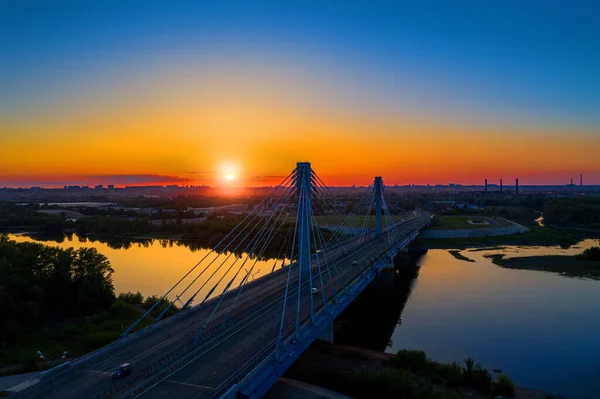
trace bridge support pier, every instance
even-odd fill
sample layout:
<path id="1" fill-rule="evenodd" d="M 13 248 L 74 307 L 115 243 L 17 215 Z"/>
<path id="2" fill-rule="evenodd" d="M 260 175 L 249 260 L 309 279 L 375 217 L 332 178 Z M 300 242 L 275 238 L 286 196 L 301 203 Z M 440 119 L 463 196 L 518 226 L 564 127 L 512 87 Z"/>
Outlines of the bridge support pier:
<path id="1" fill-rule="evenodd" d="M 317 339 L 332 344 L 334 343 L 334 330 L 333 321 L 321 334 Z"/>
<path id="2" fill-rule="evenodd" d="M 395 268 L 395 257 L 389 256 L 386 260 L 386 262 L 384 266 L 383 265 L 383 270 L 394 270 Z"/>

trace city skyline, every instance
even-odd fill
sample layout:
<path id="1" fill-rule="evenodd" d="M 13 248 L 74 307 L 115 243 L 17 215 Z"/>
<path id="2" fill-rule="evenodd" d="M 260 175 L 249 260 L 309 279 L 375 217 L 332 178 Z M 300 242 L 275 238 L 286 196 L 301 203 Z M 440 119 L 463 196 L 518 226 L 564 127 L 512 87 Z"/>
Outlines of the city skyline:
<path id="1" fill-rule="evenodd" d="M 42 182 L 37 185 L 34 181 L 29 185 L 0 185 L 0 189 L 105 189 L 140 188 L 146 187 L 151 188 L 225 188 L 229 187 L 234 188 L 250 188 L 271 187 L 274 185 L 268 185 L 244 186 L 227 182 L 215 185 L 201 184 L 194 184 L 187 181 L 175 179 L 168 181 L 152 180 L 153 176 L 146 176 L 146 183 L 135 181 L 131 183 L 126 182 L 127 178 L 122 177 L 111 180 L 107 180 L 103 177 L 97 180 L 92 184 L 84 182 L 91 181 L 87 178 L 80 181 Z M 463 187 L 490 188 L 490 190 L 498 191 L 502 188 L 506 191 L 514 190 L 517 185 L 518 177 L 513 180 L 499 179 L 498 180 L 486 179 L 482 182 L 468 183 L 455 182 L 455 181 L 420 184 L 407 182 L 403 183 L 391 182 L 386 181 L 386 185 L 393 187 Z M 556 184 L 543 184 L 532 182 L 523 183 L 521 180 L 518 184 L 519 187 L 577 187 L 590 186 L 595 187 L 600 185 L 596 184 L 585 184 L 582 174 L 576 178 L 572 176 L 567 182 L 563 182 Z M 366 187 L 373 184 L 370 182 L 361 182 L 352 184 L 340 185 L 330 185 L 330 187 Z"/>

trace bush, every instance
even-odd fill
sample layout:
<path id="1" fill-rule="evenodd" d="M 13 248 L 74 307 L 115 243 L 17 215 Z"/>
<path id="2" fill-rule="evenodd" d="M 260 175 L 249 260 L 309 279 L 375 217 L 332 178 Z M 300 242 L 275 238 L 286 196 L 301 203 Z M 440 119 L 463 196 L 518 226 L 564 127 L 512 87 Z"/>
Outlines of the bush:
<path id="1" fill-rule="evenodd" d="M 170 308 L 166 314 L 166 317 L 176 313 L 178 310 L 177 306 L 173 304 L 168 300 L 166 298 L 162 299 L 155 295 L 153 295 L 146 298 L 141 306 L 145 309 L 148 310 L 154 306 L 158 302 L 159 302 L 150 314 L 154 317 L 158 317 L 166 308 Z"/>
<path id="2" fill-rule="evenodd" d="M 585 250 L 584 251 L 579 257 L 585 260 L 596 261 L 600 261 L 600 247 L 594 246 L 590 248 Z"/>
<path id="3" fill-rule="evenodd" d="M 456 387 L 460 386 L 464 384 L 464 378 L 462 374 L 462 370 L 459 364 L 454 362 L 447 364 L 438 364 L 436 368 L 436 373 L 446 380 L 445 381 L 446 386 L 451 387 Z"/>
<path id="4" fill-rule="evenodd" d="M 132 304 L 140 304 L 144 301 L 144 297 L 139 291 L 135 293 L 130 292 L 124 293 L 119 294 L 118 297 L 119 300 Z"/>
<path id="5" fill-rule="evenodd" d="M 111 320 L 116 318 L 117 319 L 124 319 L 135 318 L 135 316 L 140 317 L 142 313 L 141 314 L 139 310 L 129 303 L 118 299 L 111 306 L 108 311 Z"/>
<path id="6" fill-rule="evenodd" d="M 412 399 L 416 398 L 425 399 L 465 399 L 466 395 L 456 391 L 440 388 L 426 381 L 413 377 L 408 371 L 393 369 L 384 369 L 382 370 L 375 370 L 332 373 L 320 376 L 320 380 L 312 382 L 358 399 L 369 399 L 373 398 L 384 399 Z"/>
<path id="7" fill-rule="evenodd" d="M 488 393 L 492 390 L 493 380 L 491 375 L 487 369 L 483 368 L 478 364 L 475 369 L 472 382 L 472 386 L 479 391 L 484 393 Z"/>
<path id="8" fill-rule="evenodd" d="M 8 342 L 14 341 L 18 338 L 20 331 L 21 330 L 19 324 L 14 320 L 10 319 L 6 321 L 5 320 L 4 325 L 1 333 L 1 337 L 2 337 Z"/>
<path id="9" fill-rule="evenodd" d="M 469 357 L 464 360 L 466 366 L 462 369 L 462 373 L 464 378 L 467 383 L 471 383 L 474 377 L 474 373 L 476 364 L 474 359 Z"/>
<path id="10" fill-rule="evenodd" d="M 117 332 L 99 332 L 97 333 L 92 333 L 85 337 L 83 341 L 84 346 L 89 350 L 94 350 L 101 347 L 106 345 L 114 341 L 121 335 Z"/>
<path id="11" fill-rule="evenodd" d="M 396 368 L 405 369 L 418 374 L 427 374 L 432 371 L 431 364 L 424 351 L 403 349 L 397 352 L 395 356 L 391 360 L 391 365 Z"/>
<path id="12" fill-rule="evenodd" d="M 504 374 L 499 374 L 493 388 L 494 394 L 507 397 L 511 397 L 515 396 L 515 385 L 512 380 L 511 380 Z"/>

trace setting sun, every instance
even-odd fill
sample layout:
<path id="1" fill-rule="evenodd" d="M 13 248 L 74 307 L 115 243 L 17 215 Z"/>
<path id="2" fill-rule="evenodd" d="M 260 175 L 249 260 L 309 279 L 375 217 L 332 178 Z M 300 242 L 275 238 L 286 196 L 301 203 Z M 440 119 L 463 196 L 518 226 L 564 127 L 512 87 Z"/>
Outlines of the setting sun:
<path id="1" fill-rule="evenodd" d="M 236 176 L 232 173 L 227 173 L 224 177 L 226 180 L 231 181 L 235 180 Z"/>

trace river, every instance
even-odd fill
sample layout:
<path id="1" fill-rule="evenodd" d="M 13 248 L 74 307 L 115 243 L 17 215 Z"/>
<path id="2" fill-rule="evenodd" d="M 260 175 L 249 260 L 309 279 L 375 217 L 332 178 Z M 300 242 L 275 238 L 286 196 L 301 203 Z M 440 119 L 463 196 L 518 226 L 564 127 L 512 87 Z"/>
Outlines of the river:
<path id="1" fill-rule="evenodd" d="M 100 241 L 91 241 L 84 237 L 79 237 L 75 234 L 62 236 L 58 241 L 33 235 L 17 234 L 9 234 L 9 238 L 18 242 L 31 242 L 43 238 L 42 243 L 65 248 L 93 247 L 106 256 L 114 269 L 113 280 L 116 293 L 140 291 L 144 296 L 155 295 L 162 296 L 181 278 L 202 259 L 206 256 L 206 261 L 196 268 L 169 297 L 174 300 L 181 291 L 180 287 L 188 285 L 206 265 L 215 260 L 181 297 L 181 301 L 185 302 L 194 292 L 198 291 L 195 303 L 204 298 L 219 279 L 220 282 L 212 295 L 218 295 L 233 278 L 232 289 L 237 286 L 249 271 L 249 282 L 282 266 L 282 260 L 263 260 L 249 259 L 229 254 L 220 255 L 218 260 L 208 249 L 193 249 L 179 242 L 170 240 L 151 240 L 120 242 L 108 244 Z M 216 267 L 224 262 L 221 268 Z M 207 278 L 214 273 L 213 278 Z M 239 270 L 239 274 L 234 274 Z"/>
<path id="2" fill-rule="evenodd" d="M 394 273 L 382 273 L 339 319 L 347 328 L 341 328 L 339 338 L 341 342 L 391 352 L 404 348 L 424 350 L 434 361 L 460 361 L 471 356 L 489 369 L 500 368 L 520 386 L 566 396 L 571 399 L 600 399 L 600 281 L 569 278 L 546 272 L 504 269 L 495 265 L 483 255 L 503 252 L 507 257 L 555 254 L 575 254 L 599 242 L 588 239 L 573 247 L 521 247 L 509 246 L 481 251 L 464 250 L 460 253 L 476 262 L 468 262 L 454 258 L 447 250 L 430 250 L 416 261 L 421 265 L 419 275 L 401 276 Z M 115 271 L 113 278 L 116 292 L 139 291 L 144 295 L 163 294 L 184 274 L 209 252 L 205 249 L 194 250 L 172 241 L 154 240 L 131 244 L 119 249 L 98 241 L 93 242 L 73 235 L 60 242 L 48 241 L 44 243 L 65 248 L 93 247 L 108 257 Z M 281 266 L 282 260 L 257 261 L 252 273 L 255 278 Z M 10 238 L 19 242 L 34 241 L 30 236 L 10 234 Z M 219 293 L 230 278 L 230 273 L 215 292 Z M 205 279 L 201 278 L 189 292 L 199 288 Z M 200 291 L 199 299 L 210 289 L 208 285 Z M 242 268 L 249 271 L 253 260 Z M 232 257 L 225 266 L 231 265 L 236 257 Z M 219 272 L 217 278 L 227 274 Z M 241 273 L 235 281 L 239 284 Z M 188 299 L 189 293 L 181 298 Z"/>
<path id="3" fill-rule="evenodd" d="M 424 350 L 434 360 L 448 362 L 472 357 L 489 369 L 500 368 L 520 386 L 566 396 L 571 399 L 600 399 L 600 281 L 564 277 L 553 273 L 534 271 L 504 269 L 495 265 L 483 255 L 504 252 L 507 257 L 543 255 L 576 254 L 593 245 L 598 245 L 598 240 L 587 240 L 571 248 L 549 247 L 508 247 L 483 251 L 464 250 L 460 253 L 476 262 L 468 262 L 454 258 L 447 250 L 431 250 L 419 260 L 421 268 L 386 351 L 393 352 L 403 348 Z"/>

